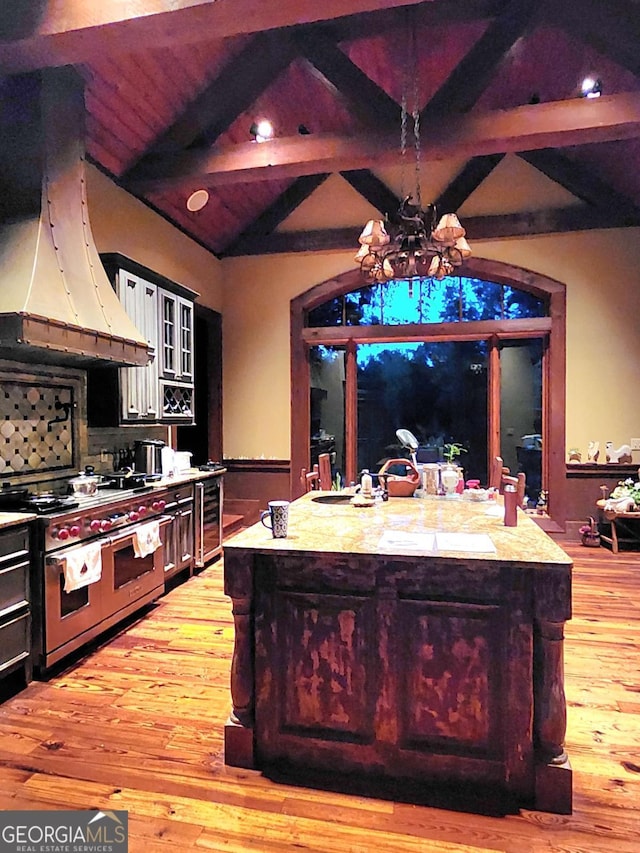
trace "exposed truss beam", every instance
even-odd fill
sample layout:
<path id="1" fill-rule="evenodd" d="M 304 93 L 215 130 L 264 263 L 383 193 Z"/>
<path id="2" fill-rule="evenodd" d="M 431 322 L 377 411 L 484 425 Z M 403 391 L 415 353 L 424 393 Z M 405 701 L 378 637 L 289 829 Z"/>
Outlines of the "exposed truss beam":
<path id="1" fill-rule="evenodd" d="M 177 152 L 193 146 L 205 147 L 212 144 L 256 99 L 289 64 L 297 54 L 297 48 L 289 37 L 281 33 L 267 33 L 254 36 L 240 53 L 229 62 L 218 76 L 186 109 L 171 127 L 158 139 L 129 171 L 128 177 L 134 180 L 138 169 L 142 167 L 146 159 L 165 152 Z M 256 55 L 260 55 L 260 64 L 255 61 Z"/>
<path id="2" fill-rule="evenodd" d="M 447 117 L 446 121 L 429 123 L 422 137 L 422 156 L 427 160 L 436 160 L 610 141 L 640 136 L 640 93 L 633 92 L 592 99 L 581 99 L 532 105 L 480 114 Z M 209 186 L 297 177 L 301 175 L 367 168 L 371 162 L 394 163 L 398 157 L 396 133 L 372 133 L 357 137 L 313 136 L 281 138 L 257 145 L 251 143 L 241 144 L 228 151 L 194 151 L 179 155 L 154 158 L 145 164 L 132 188 L 137 191 L 189 184 L 195 178 Z"/>
<path id="3" fill-rule="evenodd" d="M 572 207 L 531 212 L 482 217 L 466 217 L 463 222 L 469 242 L 517 237 L 532 237 L 540 235 L 599 229 L 630 227 L 640 227 L 640 217 L 616 216 L 586 206 L 578 205 Z M 357 250 L 360 227 L 298 232 L 274 233 L 267 237 L 258 237 L 244 241 L 241 252 L 233 251 L 225 252 L 226 256 L 241 255 L 263 255 L 267 254 L 338 250 Z"/>
<path id="4" fill-rule="evenodd" d="M 424 118 L 443 113 L 463 112 L 471 109 L 489 83 L 499 65 L 513 45 L 526 31 L 538 6 L 537 0 L 512 0 L 508 7 L 488 28 L 483 35 L 464 58 L 456 65 L 449 77 L 427 104 L 421 113 Z"/>
<path id="5" fill-rule="evenodd" d="M 570 33 L 577 36 L 616 63 L 626 68 L 636 75 L 640 75 L 640 11 L 637 3 L 632 0 L 609 0 L 605 3 L 600 0 L 583 0 L 579 3 L 564 2 L 559 4 L 556 0 L 549 0 L 549 15 Z"/>
<path id="6" fill-rule="evenodd" d="M 350 101 L 356 110 L 365 121 L 385 126 L 399 126 L 401 110 L 399 105 L 382 89 L 358 68 L 335 44 L 316 28 L 312 31 L 306 31 L 297 35 L 296 40 L 302 52 L 311 63 L 341 94 Z"/>
<path id="7" fill-rule="evenodd" d="M 387 215 L 395 213 L 401 201 L 383 182 L 367 169 L 340 172 L 341 176 L 367 201 L 383 215 Z"/>
<path id="8" fill-rule="evenodd" d="M 610 185 L 601 181 L 586 167 L 567 158 L 552 149 L 546 149 L 537 151 L 520 152 L 519 156 L 555 182 L 583 201 L 610 214 L 632 217 L 640 217 L 640 208 L 628 198 L 612 189 Z"/>
<path id="9" fill-rule="evenodd" d="M 250 224 L 225 250 L 224 255 L 244 254 L 243 248 L 245 241 L 250 241 L 256 237 L 269 235 L 307 198 L 328 178 L 329 174 L 318 174 L 320 175 L 303 176 L 299 178 L 282 193 L 273 204 L 254 220 Z"/>
<path id="10" fill-rule="evenodd" d="M 437 209 L 443 212 L 456 212 L 466 200 L 488 176 L 506 155 L 500 153 L 471 158 L 460 173 L 451 182 L 435 202 Z"/>
<path id="11" fill-rule="evenodd" d="M 351 15 L 416 4 L 424 0 L 280 0 L 274 3 L 263 0 L 136 0 L 60 0 L 44 2 L 29 0 L 5 0 L 0 6 L 0 70 L 9 73 L 59 65 L 89 62 L 97 51 L 104 51 L 106 47 L 123 52 L 227 37 L 334 19 Z"/>
<path id="12" fill-rule="evenodd" d="M 307 179 L 301 178 L 285 192 L 269 210 L 250 225 L 240 237 L 221 254 L 228 255 L 244 254 L 245 245 L 250 248 L 257 235 L 268 235 L 306 198 L 323 182 L 327 175 L 311 176 Z M 441 211 L 455 211 L 488 175 L 503 158 L 502 154 L 472 158 L 436 201 L 436 207 Z M 394 214 L 401 200 L 386 185 L 368 169 L 341 172 L 342 177 L 361 195 L 384 216 Z M 314 185 L 314 176 L 319 179 Z"/>

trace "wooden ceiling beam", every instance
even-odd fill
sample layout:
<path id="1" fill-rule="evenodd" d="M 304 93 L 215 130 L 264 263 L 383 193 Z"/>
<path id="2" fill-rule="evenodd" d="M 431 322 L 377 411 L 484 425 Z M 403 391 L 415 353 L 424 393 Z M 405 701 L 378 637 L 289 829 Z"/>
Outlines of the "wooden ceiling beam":
<path id="1" fill-rule="evenodd" d="M 579 3 L 559 3 L 555 0 L 549 0 L 549 10 L 547 15 L 574 36 L 578 37 L 601 53 L 636 75 L 640 75 L 640 16 L 637 3 L 632 0 L 607 0 L 606 4 L 598 0 L 583 0 Z"/>
<path id="2" fill-rule="evenodd" d="M 455 67 L 448 78 L 433 96 L 423 109 L 421 115 L 425 119 L 446 113 L 465 112 L 472 108 L 495 74 L 498 67 L 515 43 L 527 30 L 539 5 L 538 0 L 513 0 L 498 17 L 497 17 L 467 54 Z"/>
<path id="3" fill-rule="evenodd" d="M 422 134 L 422 156 L 426 161 L 549 148 L 633 138 L 640 135 L 640 92 L 631 92 L 594 99 L 580 99 L 531 105 L 479 114 L 448 117 L 444 120 L 430 123 Z M 316 135 L 281 138 L 258 144 L 245 142 L 225 151 L 191 151 L 183 154 L 150 158 L 138 172 L 133 191 L 141 191 L 190 184 L 195 178 L 205 186 L 218 186 L 236 183 L 298 177 L 302 175 L 366 168 L 373 162 L 389 164 L 398 161 L 397 134 L 370 131 L 366 135 L 347 137 Z"/>
<path id="4" fill-rule="evenodd" d="M 284 33 L 265 33 L 254 36 L 248 43 L 224 68 L 212 83 L 189 105 L 175 122 L 150 147 L 129 170 L 127 177 L 133 180 L 147 158 L 165 153 L 178 152 L 193 146 L 207 147 L 211 145 L 257 98 L 297 55 L 298 49 L 292 40 Z M 260 56 L 260 64 L 255 61 L 256 55 Z"/>
<path id="5" fill-rule="evenodd" d="M 274 203 L 255 219 L 249 225 L 225 250 L 223 254 L 244 254 L 243 247 L 245 241 L 250 241 L 256 237 L 269 235 L 305 200 L 328 178 L 328 173 L 300 177 L 281 194 Z"/>
<path id="6" fill-rule="evenodd" d="M 539 171 L 583 201 L 608 213 L 615 213 L 631 217 L 640 217 L 640 208 L 627 197 L 613 190 L 609 184 L 602 181 L 593 174 L 591 170 L 581 164 L 569 159 L 553 149 L 544 149 L 537 151 L 520 152 L 519 156 Z"/>
<path id="7" fill-rule="evenodd" d="M 443 192 L 435 201 L 436 208 L 442 212 L 456 212 L 466 200 L 490 174 L 505 156 L 502 152 L 495 154 L 473 157 L 465 165 L 461 172 L 454 178 Z"/>
<path id="8" fill-rule="evenodd" d="M 35 3 L 31 0 L 15 0 L 0 4 L 0 72 L 11 73 L 53 66 L 90 62 L 94 55 L 107 49 L 120 52 L 137 52 L 150 48 L 224 38 L 340 18 L 345 16 L 416 4 L 424 0 L 322 0 L 279 0 L 275 2 L 204 0 L 101 0 L 97 2 L 62 0 Z"/>
<path id="9" fill-rule="evenodd" d="M 341 171 L 341 176 L 368 202 L 384 216 L 395 213 L 399 206 L 400 200 L 384 183 L 368 169 Z"/>
<path id="10" fill-rule="evenodd" d="M 306 30 L 297 35 L 295 39 L 305 57 L 324 78 L 337 89 L 342 96 L 350 101 L 353 108 L 365 122 L 385 126 L 400 126 L 401 108 L 392 98 L 353 63 L 340 48 L 315 27 L 313 30 Z"/>
<path id="11" fill-rule="evenodd" d="M 530 212 L 480 217 L 467 217 L 462 221 L 473 249 L 474 242 L 515 237 L 532 237 L 540 235 L 613 228 L 640 227 L 640 217 L 617 216 L 582 205 L 571 207 Z M 223 256 L 252 255 L 338 250 L 347 251 L 357 251 L 360 226 L 353 228 L 343 228 L 298 232 L 281 232 L 261 237 L 249 238 L 244 241 L 241 251 L 226 251 Z"/>

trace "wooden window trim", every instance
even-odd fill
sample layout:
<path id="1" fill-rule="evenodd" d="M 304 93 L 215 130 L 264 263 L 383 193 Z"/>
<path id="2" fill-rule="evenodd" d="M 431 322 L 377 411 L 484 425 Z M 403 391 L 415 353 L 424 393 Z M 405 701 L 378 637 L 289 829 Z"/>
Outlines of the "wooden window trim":
<path id="1" fill-rule="evenodd" d="M 548 487 L 550 499 L 549 511 L 559 528 L 565 529 L 565 464 L 566 346 L 566 285 L 541 274 L 502 262 L 478 258 L 470 260 L 457 271 L 457 275 L 485 280 L 514 287 L 544 299 L 549 305 L 548 317 L 433 324 L 412 324 L 392 326 L 362 326 L 305 328 L 305 319 L 309 311 L 327 301 L 364 286 L 359 270 L 355 269 L 320 283 L 290 301 L 291 386 L 291 495 L 297 497 L 300 491 L 297 472 L 309 466 L 310 394 L 310 379 L 307 349 L 318 344 L 345 345 L 355 353 L 355 344 L 365 342 L 384 342 L 396 340 L 423 340 L 425 336 L 437 341 L 490 339 L 490 359 L 497 359 L 497 347 L 501 339 L 544 337 L 547 343 L 543 359 L 543 432 L 546 448 L 543 458 L 543 478 Z M 488 440 L 490 454 L 498 456 L 499 438 L 499 386 L 495 377 L 488 388 L 490 425 Z M 346 399 L 345 410 L 347 448 L 349 433 L 356 425 Z"/>

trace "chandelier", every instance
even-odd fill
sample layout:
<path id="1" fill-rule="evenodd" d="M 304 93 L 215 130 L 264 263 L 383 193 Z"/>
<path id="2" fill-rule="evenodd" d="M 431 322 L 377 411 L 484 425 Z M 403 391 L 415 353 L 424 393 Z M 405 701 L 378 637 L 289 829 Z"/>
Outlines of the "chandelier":
<path id="1" fill-rule="evenodd" d="M 355 258 L 365 280 L 371 284 L 396 279 L 435 278 L 440 281 L 471 255 L 471 249 L 465 237 L 465 231 L 455 213 L 447 213 L 438 218 L 435 205 L 428 205 L 422 210 L 420 183 L 420 114 L 418 106 L 418 83 L 415 56 L 415 33 L 412 27 L 402 95 L 400 148 L 403 185 L 406 162 L 408 113 L 407 106 L 409 87 L 413 85 L 412 111 L 415 160 L 415 194 L 405 195 L 403 186 L 398 212 L 391 218 L 388 214 L 385 220 L 368 220 L 359 238 L 360 248 Z"/>

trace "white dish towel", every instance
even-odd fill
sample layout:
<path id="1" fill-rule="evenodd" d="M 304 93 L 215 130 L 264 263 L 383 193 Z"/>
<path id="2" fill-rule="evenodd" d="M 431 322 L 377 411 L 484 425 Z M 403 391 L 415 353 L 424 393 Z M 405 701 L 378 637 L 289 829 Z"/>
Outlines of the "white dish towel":
<path id="1" fill-rule="evenodd" d="M 85 587 L 100 580 L 102 571 L 101 548 L 100 543 L 91 543 L 71 550 L 64 556 L 64 574 L 65 580 L 64 591 L 68 593 L 74 590 Z"/>
<path id="2" fill-rule="evenodd" d="M 159 521 L 154 520 L 135 529 L 133 539 L 133 546 L 136 557 L 145 557 L 154 552 L 162 545 L 160 534 L 160 526 Z"/>

